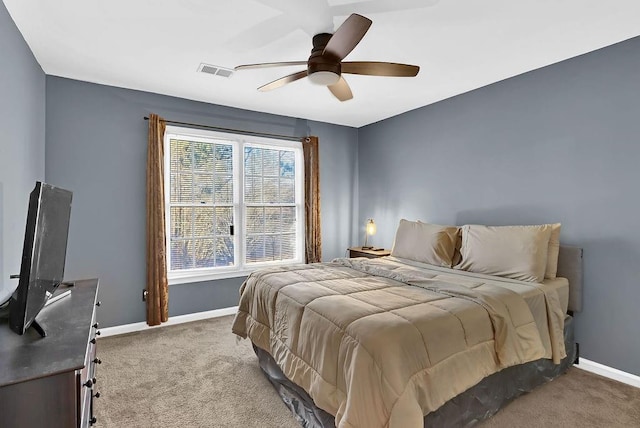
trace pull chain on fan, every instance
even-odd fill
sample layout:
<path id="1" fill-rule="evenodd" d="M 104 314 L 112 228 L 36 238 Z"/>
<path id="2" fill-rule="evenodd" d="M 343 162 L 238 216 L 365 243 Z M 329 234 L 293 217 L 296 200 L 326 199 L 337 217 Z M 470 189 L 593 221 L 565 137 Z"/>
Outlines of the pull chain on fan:
<path id="1" fill-rule="evenodd" d="M 372 23 L 370 19 L 357 14 L 352 14 L 333 34 L 321 33 L 314 36 L 312 40 L 313 46 L 310 57 L 307 61 L 295 61 L 238 65 L 234 70 L 300 65 L 306 65 L 307 69 L 296 72 L 273 81 L 257 88 L 261 91 L 267 91 L 279 88 L 289 83 L 308 77 L 312 83 L 327 86 L 333 95 L 340 101 L 346 101 L 353 98 L 351 90 L 342 74 L 350 74 L 393 77 L 415 77 L 419 71 L 419 66 L 386 62 L 359 61 L 355 62 L 341 62 L 358 45 L 369 29 Z"/>

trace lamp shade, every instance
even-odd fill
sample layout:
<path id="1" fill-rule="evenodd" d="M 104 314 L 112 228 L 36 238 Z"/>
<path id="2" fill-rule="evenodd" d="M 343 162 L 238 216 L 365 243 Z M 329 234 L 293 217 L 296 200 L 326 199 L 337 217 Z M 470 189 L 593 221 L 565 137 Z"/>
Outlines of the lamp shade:
<path id="1" fill-rule="evenodd" d="M 365 225 L 365 242 L 363 246 L 362 245 L 362 249 L 370 249 L 374 248 L 370 246 L 368 244 L 368 238 L 370 235 L 374 235 L 376 232 L 376 227 L 375 223 L 372 219 L 368 219 Z"/>
<path id="2" fill-rule="evenodd" d="M 366 224 L 366 234 L 369 235 L 373 235 L 376 233 L 377 229 L 376 230 L 376 225 L 373 219 L 368 219 L 367 223 Z"/>

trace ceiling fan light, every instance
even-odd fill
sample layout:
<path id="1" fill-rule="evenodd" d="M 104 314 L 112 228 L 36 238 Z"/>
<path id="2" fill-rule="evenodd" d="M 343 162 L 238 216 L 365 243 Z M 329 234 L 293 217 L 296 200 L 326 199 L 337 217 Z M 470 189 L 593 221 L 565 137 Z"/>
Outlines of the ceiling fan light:
<path id="1" fill-rule="evenodd" d="M 308 78 L 312 83 L 325 86 L 329 86 L 334 84 L 338 82 L 340 78 L 340 75 L 330 71 L 318 71 L 313 73 L 309 74 Z"/>

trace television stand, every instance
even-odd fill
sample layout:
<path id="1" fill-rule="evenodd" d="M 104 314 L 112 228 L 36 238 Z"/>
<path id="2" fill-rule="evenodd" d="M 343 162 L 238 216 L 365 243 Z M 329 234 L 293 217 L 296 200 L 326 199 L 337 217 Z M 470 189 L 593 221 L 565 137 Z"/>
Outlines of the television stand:
<path id="1" fill-rule="evenodd" d="M 35 320 L 34 320 L 31 325 L 30 327 L 31 327 L 43 338 L 47 336 L 47 335 L 43 327 Z"/>
<path id="2" fill-rule="evenodd" d="M 46 333 L 43 327 L 35 320 L 31 323 L 30 327 L 33 327 L 36 332 L 42 337 L 46 337 Z M 10 315 L 10 305 L 7 305 L 7 307 L 0 310 L 0 319 L 8 319 Z"/>
<path id="3" fill-rule="evenodd" d="M 44 307 L 46 307 L 71 294 L 71 290 L 62 290 L 59 288 L 52 294 L 47 293 L 47 299 L 44 305 Z"/>
<path id="4" fill-rule="evenodd" d="M 59 287 L 53 294 L 47 293 L 48 298 L 43 308 L 48 306 L 71 294 L 71 290 L 61 290 Z M 35 319 L 30 325 L 42 338 L 47 337 L 46 332 L 41 324 Z M 10 303 L 0 309 L 0 319 L 9 318 L 10 314 L 10 309 L 11 305 Z M 73 286 L 73 283 L 61 283 L 68 286 Z"/>

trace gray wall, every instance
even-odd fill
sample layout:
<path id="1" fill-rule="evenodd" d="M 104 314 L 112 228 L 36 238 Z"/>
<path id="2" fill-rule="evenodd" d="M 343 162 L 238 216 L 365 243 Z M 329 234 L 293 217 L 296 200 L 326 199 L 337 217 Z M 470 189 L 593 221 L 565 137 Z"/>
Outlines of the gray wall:
<path id="1" fill-rule="evenodd" d="M 47 76 L 45 109 L 45 75 L 0 1 L 0 129 L 4 130 L 0 145 L 0 300 L 17 285 L 8 275 L 19 271 L 28 195 L 36 180 L 45 178 L 49 182 L 75 191 L 67 264 L 67 278 L 100 276 L 102 305 L 99 315 L 105 327 L 144 320 L 144 306 L 139 297 L 144 286 L 144 230 L 146 123 L 141 118 L 152 111 L 171 119 L 285 134 L 311 134 L 320 136 L 324 259 L 341 256 L 348 245 L 361 243 L 365 218 L 374 217 L 379 230 L 371 243 L 389 248 L 400 217 L 443 223 L 523 224 L 562 221 L 562 242 L 585 248 L 585 285 L 584 312 L 577 315 L 577 337 L 584 357 L 640 375 L 640 340 L 636 331 L 640 321 L 636 305 L 640 298 L 640 231 L 633 226 L 640 213 L 638 193 L 640 150 L 640 42 L 637 38 L 359 129 L 204 104 L 175 98 Z M 170 292 L 170 315 L 175 315 L 235 305 L 242 278 L 172 286 Z"/>
<path id="2" fill-rule="evenodd" d="M 73 190 L 74 198 L 68 248 L 66 278 L 99 277 L 101 285 L 100 297 L 103 303 L 99 315 L 102 325 L 109 326 L 144 321 L 144 307 L 141 296 L 145 281 L 145 183 L 147 124 L 142 118 L 152 112 L 168 119 L 287 135 L 318 135 L 320 142 L 320 161 L 323 255 L 326 260 L 343 255 L 351 241 L 355 195 L 354 186 L 357 150 L 357 129 L 201 103 L 160 95 L 47 76 L 46 161 L 46 181 Z M 171 316 L 237 305 L 242 277 L 210 282 L 175 285 L 170 287 L 169 307 Z"/>
<path id="3" fill-rule="evenodd" d="M 374 217 L 379 227 L 374 244 L 390 247 L 399 218 L 407 218 L 447 224 L 481 223 L 494 225 L 562 222 L 561 242 L 584 247 L 584 311 L 576 316 L 577 337 L 584 357 L 640 376 L 640 310 L 640 229 L 636 225 L 640 216 L 638 189 L 640 175 L 640 37 L 535 71 L 359 129 L 359 224 L 362 230 L 366 217 Z"/>
<path id="4" fill-rule="evenodd" d="M 14 23 L 4 4 L 0 2 L 0 127 L 2 134 L 0 141 L 0 303 L 17 287 L 17 280 L 9 280 L 9 274 L 19 273 L 29 193 L 34 187 L 35 181 L 44 179 L 45 123 L 45 75 Z"/>

